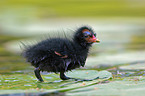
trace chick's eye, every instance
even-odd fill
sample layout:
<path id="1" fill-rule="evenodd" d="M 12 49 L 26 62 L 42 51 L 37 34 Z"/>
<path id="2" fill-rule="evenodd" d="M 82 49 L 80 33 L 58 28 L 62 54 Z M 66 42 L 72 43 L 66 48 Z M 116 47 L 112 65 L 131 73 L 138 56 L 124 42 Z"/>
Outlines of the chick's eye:
<path id="1" fill-rule="evenodd" d="M 85 39 L 86 38 L 90 37 L 88 35 L 84 35 Z"/>
<path id="2" fill-rule="evenodd" d="M 95 38 L 96 37 L 96 33 L 94 33 Z"/>

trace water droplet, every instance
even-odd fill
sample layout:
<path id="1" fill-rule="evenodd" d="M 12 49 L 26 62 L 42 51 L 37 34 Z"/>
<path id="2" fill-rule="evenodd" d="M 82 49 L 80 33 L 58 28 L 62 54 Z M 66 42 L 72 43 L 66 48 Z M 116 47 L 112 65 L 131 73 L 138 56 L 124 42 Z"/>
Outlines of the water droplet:
<path id="1" fill-rule="evenodd" d="M 20 81 L 18 80 L 12 80 L 15 81 Z"/>
<path id="2" fill-rule="evenodd" d="M 5 80 L 5 82 L 11 81 L 9 80 Z"/>
<path id="3" fill-rule="evenodd" d="M 44 77 L 47 79 L 52 79 L 52 77 Z"/>
<path id="4" fill-rule="evenodd" d="M 33 86 L 31 85 L 23 85 L 26 86 Z"/>
<path id="5" fill-rule="evenodd" d="M 56 81 L 52 81 L 55 82 L 61 82 L 63 80 L 54 80 Z"/>

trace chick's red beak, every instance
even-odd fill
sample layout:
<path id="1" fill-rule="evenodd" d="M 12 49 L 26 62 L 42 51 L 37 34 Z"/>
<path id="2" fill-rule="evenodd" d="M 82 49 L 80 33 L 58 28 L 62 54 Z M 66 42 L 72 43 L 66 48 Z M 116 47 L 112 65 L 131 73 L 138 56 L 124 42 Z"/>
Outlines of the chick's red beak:
<path id="1" fill-rule="evenodd" d="M 98 39 L 93 35 L 93 37 L 91 39 L 92 42 L 96 42 L 99 43 L 101 41 Z"/>
<path id="2" fill-rule="evenodd" d="M 100 43 L 100 40 L 98 39 L 95 40 L 97 41 L 95 42 Z"/>

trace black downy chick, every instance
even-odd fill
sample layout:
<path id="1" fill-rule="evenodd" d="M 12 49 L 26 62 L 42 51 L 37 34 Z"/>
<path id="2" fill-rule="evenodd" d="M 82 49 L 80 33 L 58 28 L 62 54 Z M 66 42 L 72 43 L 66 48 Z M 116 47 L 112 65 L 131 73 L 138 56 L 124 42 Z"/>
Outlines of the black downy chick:
<path id="1" fill-rule="evenodd" d="M 91 47 L 92 43 L 99 42 L 99 41 L 96 37 L 96 35 L 92 29 L 86 26 L 83 26 L 76 30 L 76 31 L 72 40 L 71 40 L 64 38 L 50 38 L 39 43 L 33 46 L 29 47 L 24 50 L 23 55 L 29 63 L 30 62 L 35 68 L 34 72 L 35 74 L 35 75 L 40 82 L 43 82 L 43 80 L 40 74 L 40 71 L 54 72 L 56 73 L 60 72 L 60 77 L 62 80 L 73 79 L 78 80 L 78 79 L 65 76 L 65 74 L 64 73 L 68 71 L 73 69 L 78 68 L 81 66 L 84 67 L 86 59 L 88 55 L 89 49 Z"/>

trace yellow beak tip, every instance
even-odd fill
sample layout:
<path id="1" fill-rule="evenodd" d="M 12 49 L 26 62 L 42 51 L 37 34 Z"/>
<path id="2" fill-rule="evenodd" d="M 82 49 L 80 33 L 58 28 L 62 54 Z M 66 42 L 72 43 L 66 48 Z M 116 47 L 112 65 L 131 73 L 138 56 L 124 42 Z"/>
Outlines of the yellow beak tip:
<path id="1" fill-rule="evenodd" d="M 96 40 L 97 43 L 101 42 L 99 41 L 101 40 Z"/>

